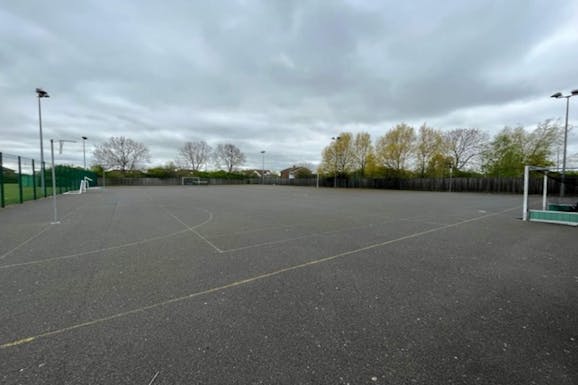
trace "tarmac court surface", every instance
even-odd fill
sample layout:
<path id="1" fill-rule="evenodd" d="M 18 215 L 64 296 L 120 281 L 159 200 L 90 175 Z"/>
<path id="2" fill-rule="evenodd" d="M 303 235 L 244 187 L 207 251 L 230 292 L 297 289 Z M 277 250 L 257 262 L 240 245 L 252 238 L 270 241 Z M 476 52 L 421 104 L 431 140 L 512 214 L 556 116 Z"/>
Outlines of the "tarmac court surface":
<path id="1" fill-rule="evenodd" d="M 52 203 L 50 198 L 0 209 L 0 384 L 548 384 L 578 384 L 578 235 L 575 227 L 520 221 L 522 196 L 514 195 L 340 189 L 280 186 L 241 185 L 108 188 L 79 195 L 64 195 L 57 198 L 59 224 L 52 224 Z"/>

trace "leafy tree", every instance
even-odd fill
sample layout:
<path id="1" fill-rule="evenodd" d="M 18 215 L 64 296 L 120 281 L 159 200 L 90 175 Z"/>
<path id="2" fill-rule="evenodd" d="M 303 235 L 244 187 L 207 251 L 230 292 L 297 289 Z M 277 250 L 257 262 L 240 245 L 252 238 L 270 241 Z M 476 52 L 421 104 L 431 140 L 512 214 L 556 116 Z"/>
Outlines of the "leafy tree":
<path id="1" fill-rule="evenodd" d="M 244 155 L 239 148 L 232 144 L 219 144 L 216 149 L 214 154 L 216 162 L 219 164 L 224 164 L 226 168 L 229 173 L 233 172 L 234 169 L 244 163 L 246 159 Z"/>
<path id="2" fill-rule="evenodd" d="M 485 153 L 485 162 L 488 174 L 496 176 L 517 176 L 522 175 L 525 164 L 548 167 L 553 164 L 550 158 L 552 150 L 556 143 L 557 137 L 559 130 L 558 126 L 550 121 L 546 121 L 537 125 L 535 129 L 531 131 L 526 131 L 523 126 L 514 128 L 506 127 L 495 136 Z"/>
<path id="3" fill-rule="evenodd" d="M 424 175 L 425 176 L 437 178 L 445 177 L 449 172 L 450 168 L 453 168 L 453 160 L 451 156 L 448 156 L 442 153 L 435 153 L 428 161 L 427 166 Z"/>
<path id="4" fill-rule="evenodd" d="M 424 177 L 428 175 L 434 176 L 439 174 L 439 164 L 446 163 L 445 158 L 446 147 L 442 133 L 439 130 L 429 127 L 424 123 L 418 130 L 417 141 L 415 148 L 417 164 L 417 172 L 419 176 Z M 443 161 L 439 162 L 441 158 Z"/>
<path id="5" fill-rule="evenodd" d="M 300 169 L 299 168 L 295 174 L 296 179 L 297 178 L 308 178 L 313 176 L 313 173 L 310 168 L 303 166 Z"/>
<path id="6" fill-rule="evenodd" d="M 364 172 L 364 176 L 369 177 L 377 177 L 384 176 L 383 167 L 380 166 L 378 161 L 377 160 L 375 155 L 374 152 L 373 152 L 368 155 L 366 159 L 366 163 Z"/>
<path id="7" fill-rule="evenodd" d="M 359 171 L 362 176 L 366 176 L 366 169 L 371 156 L 373 152 L 373 146 L 372 146 L 370 134 L 366 132 L 361 132 L 356 134 L 354 139 L 353 144 L 354 167 Z"/>
<path id="8" fill-rule="evenodd" d="M 445 134 L 445 141 L 447 146 L 447 150 L 452 159 L 453 167 L 457 170 L 462 170 L 468 167 L 472 168 L 475 161 L 480 159 L 488 140 L 487 135 L 476 128 L 461 128 L 450 131 Z"/>
<path id="9" fill-rule="evenodd" d="M 344 132 L 334 139 L 332 141 L 327 147 L 325 147 L 322 153 L 322 162 L 319 168 L 323 174 L 332 174 L 330 175 L 345 174 L 351 172 L 354 167 L 354 163 L 355 159 L 353 147 L 352 134 L 348 132 Z"/>
<path id="10" fill-rule="evenodd" d="M 123 136 L 119 137 L 111 137 L 108 142 L 97 145 L 93 153 L 95 163 L 100 165 L 106 169 L 116 169 L 122 172 L 136 170 L 141 163 L 150 162 L 150 154 L 148 148 L 143 144 Z"/>
<path id="11" fill-rule="evenodd" d="M 394 170 L 397 173 L 406 169 L 406 165 L 414 149 L 415 135 L 414 128 L 404 123 L 401 123 L 392 128 L 383 136 L 377 142 L 375 150 L 376 158 L 381 165 L 388 169 Z"/>
<path id="12" fill-rule="evenodd" d="M 148 177 L 159 178 L 175 178 L 179 177 L 181 173 L 177 167 L 173 162 L 170 162 L 165 165 L 152 168 L 148 169 L 146 173 Z"/>
<path id="13" fill-rule="evenodd" d="M 200 170 L 204 166 L 205 166 L 210 159 L 212 151 L 212 148 L 204 141 L 197 141 L 195 142 L 186 142 L 183 147 L 179 149 L 179 154 L 181 158 L 185 161 L 187 165 L 191 170 L 196 171 Z"/>

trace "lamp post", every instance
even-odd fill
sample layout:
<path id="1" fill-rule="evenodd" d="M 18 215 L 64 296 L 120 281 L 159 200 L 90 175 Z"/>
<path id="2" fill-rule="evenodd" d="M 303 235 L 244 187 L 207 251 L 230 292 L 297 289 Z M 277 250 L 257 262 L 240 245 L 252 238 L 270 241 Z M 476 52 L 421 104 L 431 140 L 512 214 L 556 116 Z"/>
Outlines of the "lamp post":
<path id="1" fill-rule="evenodd" d="M 337 142 L 341 139 L 338 135 L 337 137 L 333 137 L 331 138 L 334 142 L 335 140 L 334 153 L 335 160 L 334 179 L 334 188 L 338 187 L 337 186 L 337 169 L 338 165 L 337 156 L 338 156 L 337 149 Z"/>
<path id="2" fill-rule="evenodd" d="M 265 155 L 266 151 L 264 150 L 260 151 L 260 152 L 262 155 L 262 175 L 261 173 L 262 179 L 262 184 L 264 184 L 264 174 L 265 170 L 264 165 Z"/>
<path id="3" fill-rule="evenodd" d="M 40 147 L 41 172 L 41 189 L 45 197 L 46 197 L 45 173 L 45 168 L 43 146 L 43 134 L 42 125 L 41 102 L 41 98 L 46 98 L 50 97 L 48 93 L 44 90 L 40 88 L 36 88 L 36 91 L 38 99 L 38 107 L 39 125 Z"/>
<path id="4" fill-rule="evenodd" d="M 88 138 L 86 136 L 82 136 L 83 142 L 83 158 L 84 168 L 86 171 L 86 156 L 85 147 L 85 143 Z"/>
<path id="5" fill-rule="evenodd" d="M 550 96 L 553 98 L 559 99 L 562 98 L 566 98 L 566 107 L 565 120 L 564 137 L 563 152 L 562 167 L 561 178 L 560 197 L 564 197 L 565 191 L 565 175 L 566 167 L 567 145 L 568 126 L 569 106 L 569 99 L 573 96 L 578 95 L 578 89 L 574 89 L 569 95 L 563 95 L 560 91 Z"/>

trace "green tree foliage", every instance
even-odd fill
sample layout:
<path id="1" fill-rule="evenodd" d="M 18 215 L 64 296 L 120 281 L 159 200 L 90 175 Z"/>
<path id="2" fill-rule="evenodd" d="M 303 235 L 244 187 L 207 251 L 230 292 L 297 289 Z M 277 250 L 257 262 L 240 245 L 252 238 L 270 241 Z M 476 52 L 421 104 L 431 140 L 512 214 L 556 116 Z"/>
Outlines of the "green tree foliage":
<path id="1" fill-rule="evenodd" d="M 366 176 L 366 171 L 369 161 L 372 161 L 373 146 L 371 140 L 370 134 L 366 132 L 361 132 L 356 134 L 353 143 L 353 165 L 354 169 L 358 170 L 361 176 Z"/>
<path id="2" fill-rule="evenodd" d="M 423 176 L 438 178 L 446 177 L 453 166 L 453 160 L 451 156 L 446 155 L 442 153 L 435 153 L 430 157 L 426 166 L 426 170 Z"/>
<path id="3" fill-rule="evenodd" d="M 353 145 L 352 134 L 348 132 L 345 132 L 334 138 L 329 145 L 325 147 L 322 153 L 322 162 L 319 168 L 320 172 L 326 175 L 347 174 L 353 171 L 355 159 Z"/>
<path id="4" fill-rule="evenodd" d="M 415 150 L 417 165 L 417 173 L 420 177 L 431 176 L 437 176 L 439 173 L 439 167 L 440 163 L 445 163 L 447 147 L 442 134 L 439 130 L 429 127 L 425 123 L 419 128 L 416 143 Z"/>
<path id="5" fill-rule="evenodd" d="M 181 176 L 182 172 L 173 162 L 169 162 L 164 166 L 160 166 L 148 169 L 146 173 L 147 177 L 160 178 L 177 178 Z"/>
<path id="6" fill-rule="evenodd" d="M 544 166 L 544 167 L 553 165 L 550 157 L 560 131 L 557 125 L 550 121 L 546 121 L 539 124 L 534 130 L 528 131 L 521 127 L 512 128 L 506 127 L 495 136 L 484 155 L 485 161 L 485 167 L 488 175 L 497 176 L 518 176 L 522 174 L 525 165 Z"/>
<path id="7" fill-rule="evenodd" d="M 414 148 L 415 138 L 416 138 L 414 128 L 404 123 L 400 123 L 388 131 L 384 136 L 380 137 L 375 147 L 375 154 L 378 162 L 387 169 L 393 170 L 397 173 L 406 170 L 407 163 L 413 152 Z"/>

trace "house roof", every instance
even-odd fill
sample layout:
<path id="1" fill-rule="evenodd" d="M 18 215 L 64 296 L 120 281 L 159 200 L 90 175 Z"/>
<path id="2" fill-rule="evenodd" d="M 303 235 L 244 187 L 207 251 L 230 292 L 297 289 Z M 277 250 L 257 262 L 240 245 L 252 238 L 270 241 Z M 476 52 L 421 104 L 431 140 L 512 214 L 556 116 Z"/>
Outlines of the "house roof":
<path id="1" fill-rule="evenodd" d="M 307 167 L 301 166 L 295 166 L 294 164 L 294 166 L 280 171 L 280 173 L 283 173 L 292 172 L 304 169 L 309 170 Z"/>

